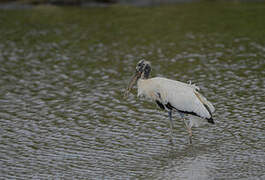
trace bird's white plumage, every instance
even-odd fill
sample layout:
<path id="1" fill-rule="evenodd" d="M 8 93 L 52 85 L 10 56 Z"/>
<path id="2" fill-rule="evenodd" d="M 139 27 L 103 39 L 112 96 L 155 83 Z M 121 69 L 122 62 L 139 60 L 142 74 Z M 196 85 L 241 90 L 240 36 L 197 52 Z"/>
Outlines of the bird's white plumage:
<path id="1" fill-rule="evenodd" d="M 197 88 L 196 86 L 189 84 L 164 78 L 158 77 L 154 78 L 146 79 L 139 79 L 137 84 L 138 88 L 138 96 L 144 96 L 151 99 L 155 101 L 157 100 L 164 104 L 170 103 L 175 109 L 182 111 L 193 112 L 203 118 L 211 118 L 211 115 L 204 105 L 204 104 L 208 106 L 212 114 L 215 110 L 212 104 L 196 90 Z"/>

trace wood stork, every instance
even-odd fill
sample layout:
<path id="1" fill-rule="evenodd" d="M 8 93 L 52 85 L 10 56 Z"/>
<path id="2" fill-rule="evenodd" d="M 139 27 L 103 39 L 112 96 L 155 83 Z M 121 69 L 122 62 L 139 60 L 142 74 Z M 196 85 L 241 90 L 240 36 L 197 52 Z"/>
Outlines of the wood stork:
<path id="1" fill-rule="evenodd" d="M 178 112 L 180 116 L 183 120 L 185 124 L 189 134 L 189 142 L 192 143 L 192 132 L 191 127 L 185 120 L 186 113 L 191 116 L 195 116 L 206 120 L 210 123 L 214 124 L 214 121 L 212 117 L 212 114 L 215 110 L 214 106 L 203 96 L 199 93 L 199 89 L 197 86 L 169 79 L 160 77 L 149 78 L 151 70 L 151 66 L 149 62 L 144 60 L 140 60 L 137 65 L 135 74 L 130 81 L 127 90 L 124 92 L 126 97 L 130 91 L 135 83 L 137 82 L 138 92 L 138 97 L 143 96 L 148 98 L 152 100 L 163 110 L 167 110 L 170 122 L 171 136 L 171 141 L 173 136 L 173 132 L 172 111 L 174 110 Z"/>

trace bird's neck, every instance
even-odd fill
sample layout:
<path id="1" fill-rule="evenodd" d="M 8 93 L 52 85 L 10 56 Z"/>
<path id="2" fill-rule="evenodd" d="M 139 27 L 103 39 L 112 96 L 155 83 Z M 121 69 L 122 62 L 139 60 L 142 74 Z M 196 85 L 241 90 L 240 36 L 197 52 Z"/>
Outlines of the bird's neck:
<path id="1" fill-rule="evenodd" d="M 147 72 L 143 72 L 141 76 L 141 79 L 148 79 L 149 78 L 149 74 L 151 73 Z"/>

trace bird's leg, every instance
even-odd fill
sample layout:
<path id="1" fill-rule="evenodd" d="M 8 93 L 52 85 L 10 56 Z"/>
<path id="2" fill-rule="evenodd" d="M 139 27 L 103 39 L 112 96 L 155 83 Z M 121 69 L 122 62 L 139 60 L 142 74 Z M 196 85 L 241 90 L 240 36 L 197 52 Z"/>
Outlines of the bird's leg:
<path id="1" fill-rule="evenodd" d="M 192 143 L 192 132 L 191 128 L 187 125 L 186 125 L 189 135 L 189 141 L 191 145 Z"/>
<path id="2" fill-rule="evenodd" d="M 187 122 L 185 120 L 184 114 L 180 112 L 179 113 L 180 115 L 183 120 L 184 123 L 186 127 L 189 134 L 189 143 L 192 144 L 192 132 L 191 128 Z"/>
<path id="3" fill-rule="evenodd" d="M 171 133 L 171 137 L 170 141 L 172 144 L 173 140 L 173 127 L 172 114 L 172 110 L 170 110 L 169 109 L 168 114 L 170 121 L 170 127 L 171 131 L 170 129 Z"/>

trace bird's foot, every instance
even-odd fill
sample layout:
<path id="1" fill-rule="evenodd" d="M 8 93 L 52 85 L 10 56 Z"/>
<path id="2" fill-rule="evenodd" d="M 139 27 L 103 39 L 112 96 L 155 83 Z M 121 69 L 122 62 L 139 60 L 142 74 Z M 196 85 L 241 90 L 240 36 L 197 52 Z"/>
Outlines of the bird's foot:
<path id="1" fill-rule="evenodd" d="M 192 144 L 192 132 L 191 128 L 188 128 L 189 138 L 189 144 Z"/>
<path id="2" fill-rule="evenodd" d="M 173 142 L 173 137 L 171 135 L 169 139 L 169 144 L 171 145 L 175 144 Z"/>
<path id="3" fill-rule="evenodd" d="M 192 142 L 192 136 L 189 136 L 189 143 L 191 146 Z"/>
<path id="4" fill-rule="evenodd" d="M 172 139 L 169 139 L 169 144 L 172 145 L 174 144 Z"/>

